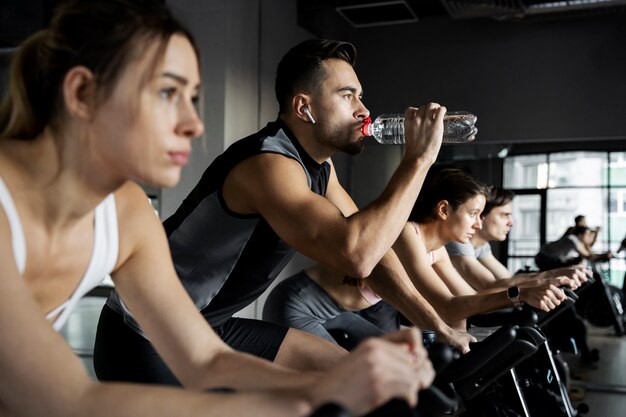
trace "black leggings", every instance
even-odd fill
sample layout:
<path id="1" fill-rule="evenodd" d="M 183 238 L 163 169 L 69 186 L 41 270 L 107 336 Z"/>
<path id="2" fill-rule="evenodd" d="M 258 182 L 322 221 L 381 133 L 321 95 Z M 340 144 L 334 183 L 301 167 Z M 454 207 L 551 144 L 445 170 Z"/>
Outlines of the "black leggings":
<path id="1" fill-rule="evenodd" d="M 177 379 L 155 350 L 150 342 L 125 324 L 122 316 L 106 305 L 102 309 L 98 325 L 94 349 L 94 369 L 99 381 L 121 381 L 170 385 L 181 385 Z M 273 361 L 288 331 L 287 327 L 252 319 L 230 318 L 222 325 L 214 329 L 218 335 L 235 350 L 241 351 Z"/>

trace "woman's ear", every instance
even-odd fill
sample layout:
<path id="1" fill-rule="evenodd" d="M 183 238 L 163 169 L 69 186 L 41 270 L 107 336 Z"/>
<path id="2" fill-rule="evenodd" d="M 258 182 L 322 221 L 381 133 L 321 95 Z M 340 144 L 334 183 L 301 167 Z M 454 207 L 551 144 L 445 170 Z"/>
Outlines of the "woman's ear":
<path id="1" fill-rule="evenodd" d="M 435 212 L 437 217 L 442 220 L 446 220 L 449 214 L 450 209 L 451 209 L 448 201 L 446 200 L 442 200 L 437 203 L 437 204 L 435 208 Z"/>
<path id="2" fill-rule="evenodd" d="M 92 117 L 95 106 L 95 76 L 89 69 L 83 66 L 78 66 L 70 69 L 64 78 L 63 87 L 63 94 L 67 111 L 70 115 L 87 120 Z"/>

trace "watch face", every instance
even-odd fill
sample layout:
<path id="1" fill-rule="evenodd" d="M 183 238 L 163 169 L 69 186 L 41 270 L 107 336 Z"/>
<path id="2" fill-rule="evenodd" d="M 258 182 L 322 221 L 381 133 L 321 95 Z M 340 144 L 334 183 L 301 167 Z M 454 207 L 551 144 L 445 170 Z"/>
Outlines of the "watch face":
<path id="1" fill-rule="evenodd" d="M 508 298 L 514 298 L 519 296 L 520 292 L 519 288 L 516 286 L 508 288 L 507 293 Z"/>

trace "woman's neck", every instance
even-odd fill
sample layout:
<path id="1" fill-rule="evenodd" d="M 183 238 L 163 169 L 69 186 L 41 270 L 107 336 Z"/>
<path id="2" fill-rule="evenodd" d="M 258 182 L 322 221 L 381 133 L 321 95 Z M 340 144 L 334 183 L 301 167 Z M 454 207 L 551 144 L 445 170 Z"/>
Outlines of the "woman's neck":
<path id="1" fill-rule="evenodd" d="M 427 251 L 431 252 L 440 248 L 447 243 L 446 239 L 443 236 L 442 230 L 440 228 L 437 222 L 430 222 L 426 223 L 418 223 L 419 227 L 422 238 L 426 247 Z"/>
<path id="2" fill-rule="evenodd" d="M 89 157 L 89 153 L 76 144 L 64 146 L 64 140 L 55 138 L 48 128 L 41 135 L 32 140 L 10 140 L 3 143 L 2 152 L 12 161 L 5 174 L 15 190 L 20 190 L 22 203 L 30 212 L 32 216 L 40 221 L 49 229 L 62 228 L 77 221 L 85 216 L 111 192 L 117 188 L 111 184 L 106 186 L 103 180 L 107 176 L 94 172 Z"/>

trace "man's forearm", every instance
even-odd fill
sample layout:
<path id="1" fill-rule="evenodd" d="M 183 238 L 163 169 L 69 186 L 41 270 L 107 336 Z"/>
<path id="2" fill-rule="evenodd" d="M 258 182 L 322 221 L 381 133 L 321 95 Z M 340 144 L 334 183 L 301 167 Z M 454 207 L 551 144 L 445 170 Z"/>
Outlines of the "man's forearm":
<path id="1" fill-rule="evenodd" d="M 381 196 L 364 208 L 349 217 L 349 222 L 354 226 L 354 230 L 358 230 L 358 240 L 354 240 L 354 250 L 358 253 L 354 256 L 366 258 L 377 264 L 397 239 L 406 223 L 416 200 L 430 166 L 428 163 L 420 161 L 408 161 L 404 160 L 398 167 Z"/>

